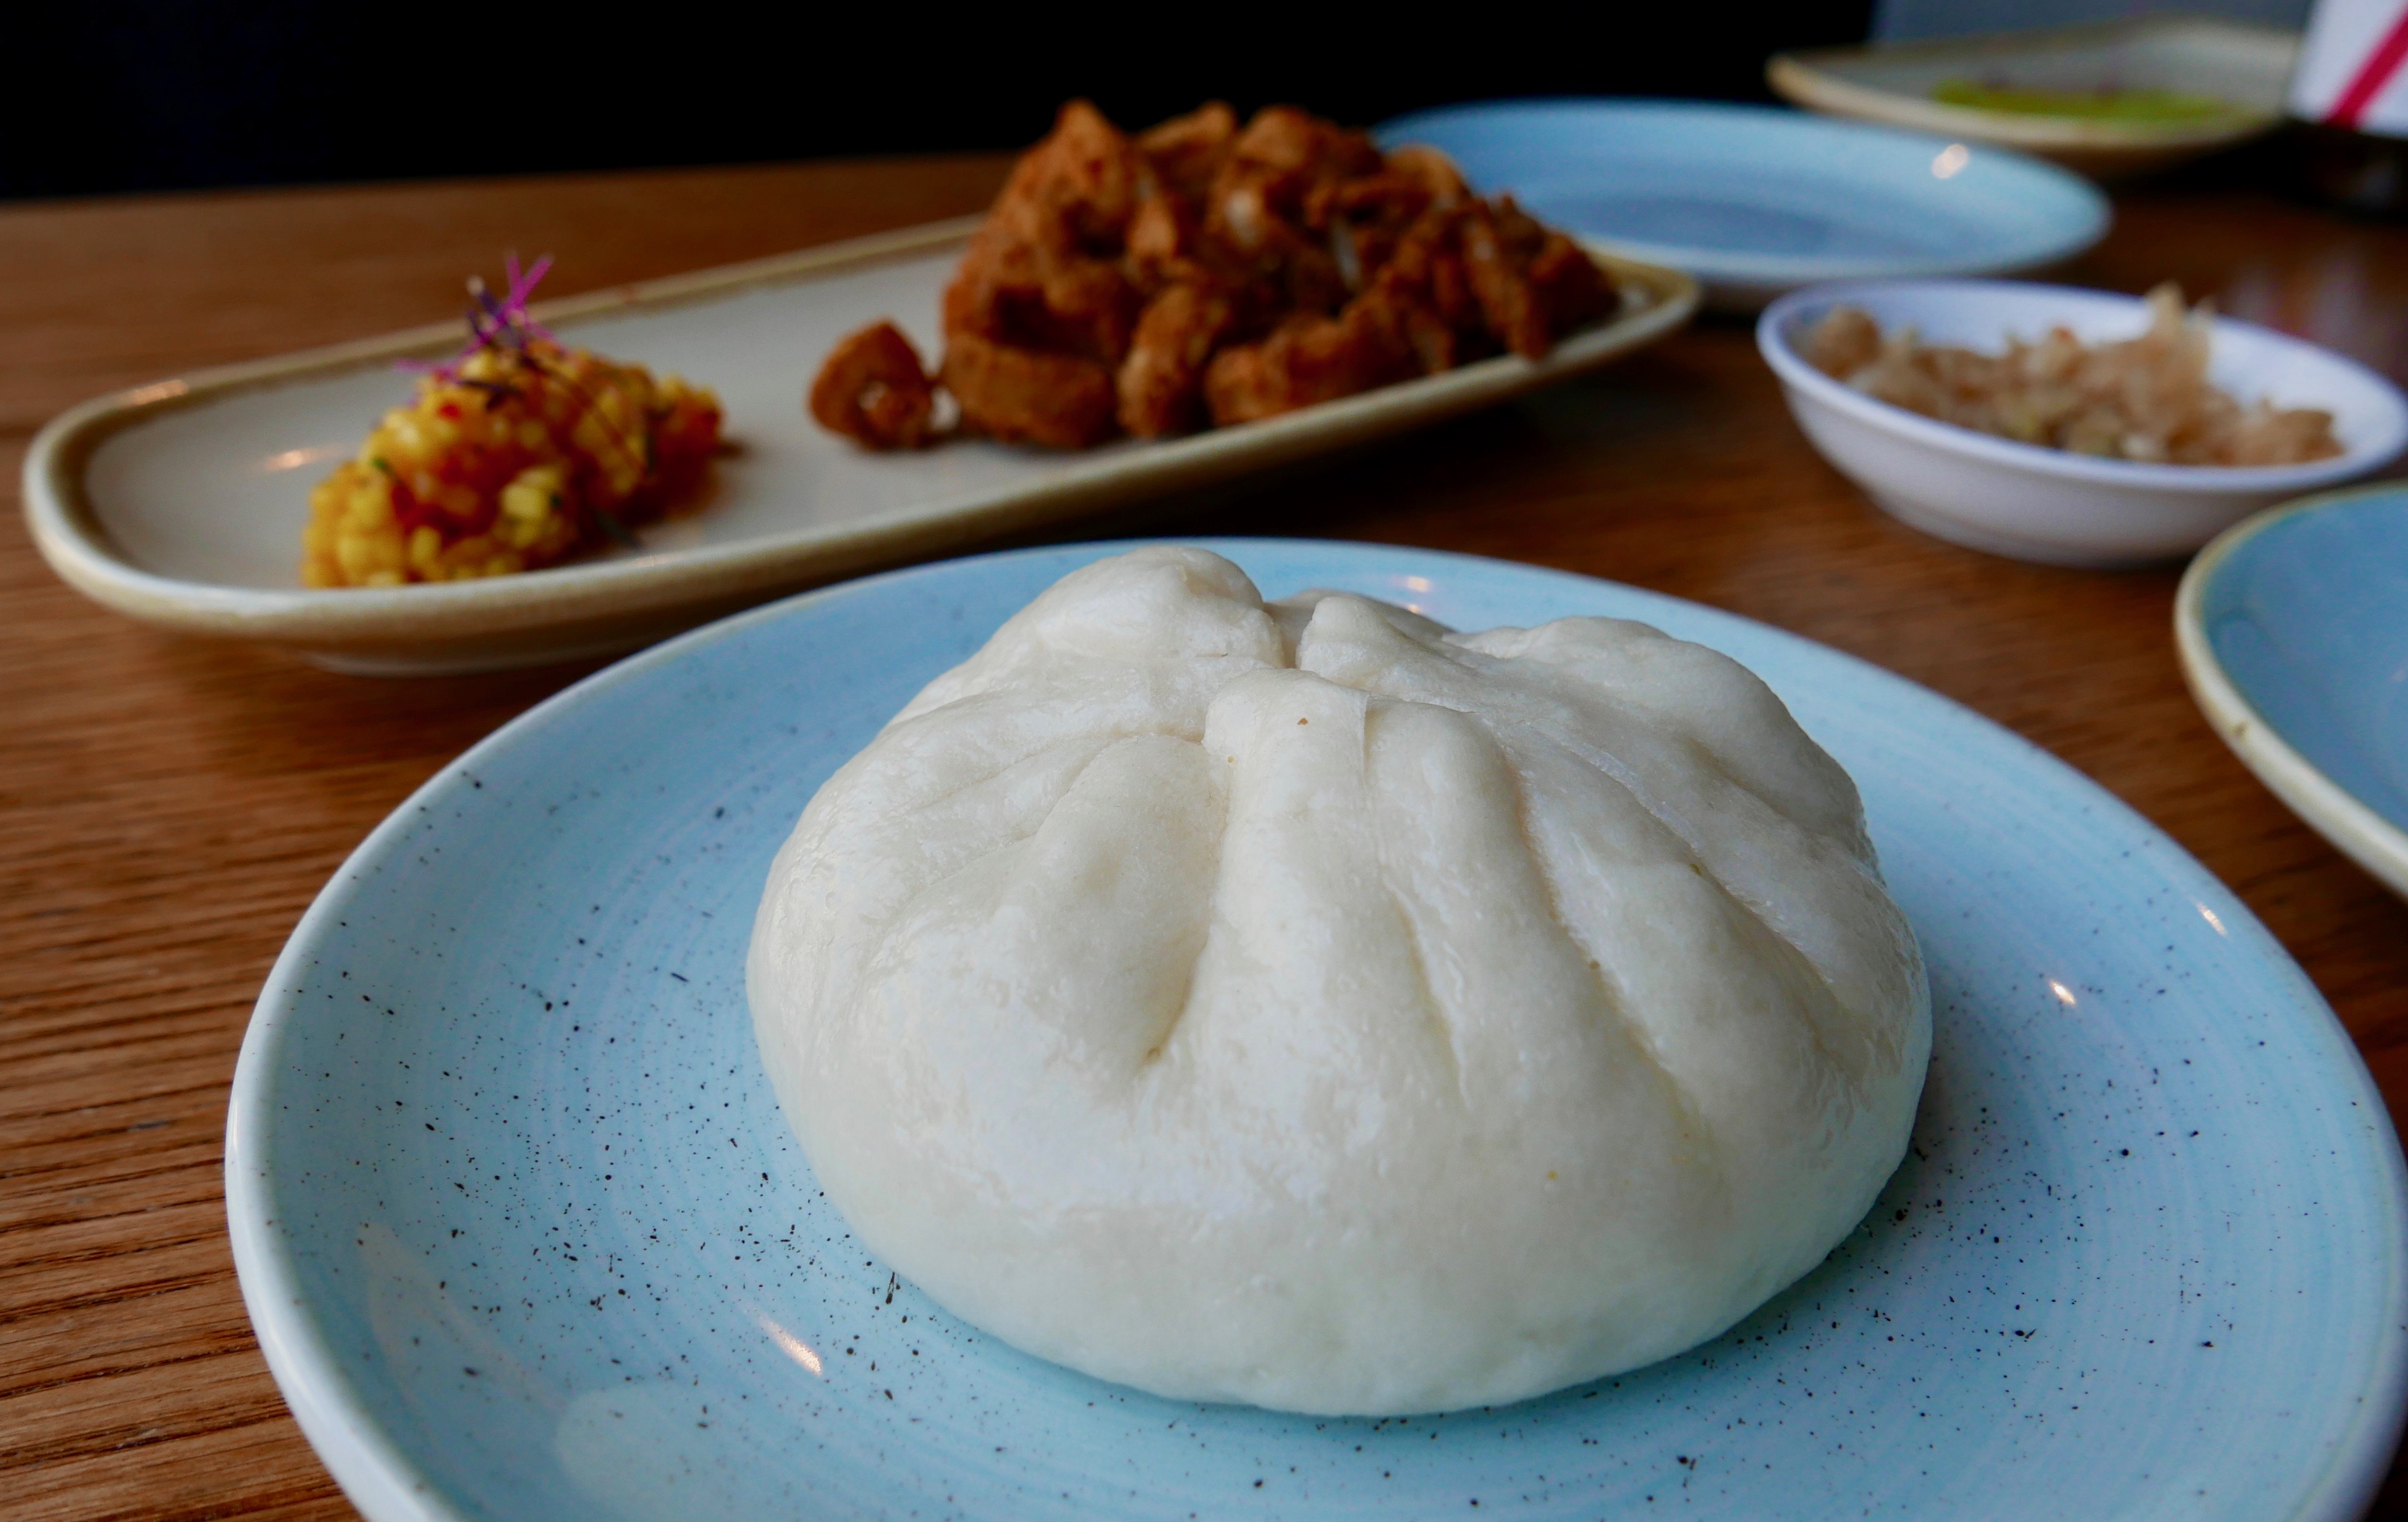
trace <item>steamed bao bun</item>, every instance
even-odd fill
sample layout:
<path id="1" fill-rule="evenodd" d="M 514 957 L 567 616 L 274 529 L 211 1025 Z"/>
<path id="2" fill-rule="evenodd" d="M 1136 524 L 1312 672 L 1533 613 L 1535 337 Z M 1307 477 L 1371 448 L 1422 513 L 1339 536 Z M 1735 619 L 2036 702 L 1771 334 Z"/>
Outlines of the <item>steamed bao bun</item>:
<path id="1" fill-rule="evenodd" d="M 1657 1360 L 1715 1335 L 1816 1264 L 1863 1216 L 1905 1149 L 1929 1049 L 1929 1002 L 1915 940 L 1881 883 L 1854 785 L 1759 680 L 1727 658 L 1637 624 L 1588 617 L 1468 635 L 1351 594 L 1309 593 L 1268 606 L 1237 567 L 1203 551 L 1149 547 L 1069 574 L 910 703 L 816 795 L 772 868 L 752 942 L 748 987 L 765 1063 L 821 1185 L 866 1245 L 953 1312 L 1030 1353 L 1161 1395 L 1322 1414 L 1405 1414 L 1505 1402 Z"/>

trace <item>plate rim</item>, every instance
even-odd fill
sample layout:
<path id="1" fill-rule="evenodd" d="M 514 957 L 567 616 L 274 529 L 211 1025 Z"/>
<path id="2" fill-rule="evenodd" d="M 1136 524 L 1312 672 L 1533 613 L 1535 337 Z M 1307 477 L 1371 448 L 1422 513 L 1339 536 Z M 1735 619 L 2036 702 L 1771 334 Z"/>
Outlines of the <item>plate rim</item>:
<path id="1" fill-rule="evenodd" d="M 1710 283 L 1792 286 L 1825 280 L 1996 275 L 2046 267 L 2072 258 L 2101 241 L 2113 223 L 2113 206 L 2097 187 L 2080 175 L 2015 147 L 1982 140 L 1982 151 L 2034 183 L 2052 186 L 2084 208 L 2084 223 L 2001 256 L 1970 259 L 1960 256 L 1870 257 L 1753 253 L 1707 246 L 1660 243 L 1595 233 L 1580 234 L 1590 246 L 1632 258 L 1685 268 Z M 1379 124 L 1372 132 L 1381 140 L 1398 140 L 1435 121 L 1477 119 L 1552 109 L 1580 109 L 1606 116 L 1704 117 L 1748 122 L 1771 133 L 1796 129 L 1875 140 L 1923 143 L 1937 152 L 1952 146 L 1952 137 L 1927 130 L 1760 104 L 1668 97 L 1558 95 L 1456 103 L 1406 114 Z"/>
<path id="2" fill-rule="evenodd" d="M 61 580 L 112 611 L 166 629 L 368 655 L 481 639 L 553 636 L 726 607 L 904 562 L 943 556 L 972 539 L 1040 525 L 1120 502 L 1285 464 L 1498 403 L 1606 365 L 1676 332 L 1696 312 L 1703 291 L 1688 272 L 1592 249 L 1622 289 L 1641 298 L 1602 323 L 1569 337 L 1538 362 L 1509 353 L 1244 425 L 1209 430 L 1125 451 L 1064 453 L 1057 467 L 1019 484 L 940 496 L 862 519 L 628 559 L 578 562 L 521 575 L 392 588 L 250 587 L 189 579 L 138 566 L 113 544 L 85 485 L 85 467 L 105 441 L 175 409 L 447 352 L 457 343 L 457 323 L 426 324 L 381 336 L 202 370 L 92 398 L 50 419 L 30 441 L 22 470 L 22 512 L 37 549 Z M 538 303 L 531 310 L 546 323 L 695 305 L 772 286 L 789 286 L 962 247 L 984 218 L 944 221 Z M 809 366 L 797 359 L 796 409 Z"/>
<path id="3" fill-rule="evenodd" d="M 2408 509 L 2408 482 L 2394 481 L 2342 491 L 2321 493 L 2264 510 L 2220 534 L 2190 563 L 2177 591 L 2173 618 L 2177 648 L 2186 685 L 2217 736 L 2276 798 L 2330 844 L 2396 894 L 2408 899 L 2408 833 L 2344 788 L 2282 736 L 2280 730 L 2249 701 L 2217 657 L 2205 621 L 2205 606 L 2212 583 L 2239 548 L 2258 535 L 2295 517 L 2378 497 L 2400 498 Z"/>
<path id="4" fill-rule="evenodd" d="M 393 809 L 347 856 L 303 913 L 270 969 L 246 1028 L 229 1094 L 223 1171 L 228 1228 L 241 1296 L 280 1392 L 345 1495 L 373 1522 L 469 1522 L 378 1424 L 309 1313 L 294 1271 L 292 1243 L 276 1229 L 266 1147 L 276 1106 L 277 1048 L 302 1015 L 295 980 L 374 861 L 450 790 L 463 787 L 486 754 L 524 741 L 570 708 L 754 627 L 935 569 L 1160 545 L 1197 546 L 1240 560 L 1251 549 L 1397 555 L 1613 590 L 1768 636 L 1986 733 L 2057 785 L 2083 793 L 2090 806 L 2157 846 L 2165 867 L 2215 905 L 2228 937 L 2252 949 L 2273 979 L 2290 986 L 2312 1037 L 2334 1055 L 2335 1082 L 2349 1091 L 2390 1145 L 2374 1147 L 2393 1299 L 2408 1298 L 2408 1168 L 2388 1107 L 2355 1043 L 2319 988 L 2237 895 L 2169 834 L 2086 774 L 2020 734 L 1922 683 L 1819 640 L 1707 603 L 1556 567 L 1383 541 L 1219 536 L 1082 541 L 1008 550 L 893 569 L 789 596 L 707 624 L 589 674 L 520 713 L 437 770 Z M 2354 1522 L 2381 1486 L 2408 1414 L 2408 1322 L 2392 1319 L 2375 1336 L 2380 1348 L 2347 1429 L 2330 1434 L 2329 1457 L 2286 1515 L 2296 1522 Z"/>

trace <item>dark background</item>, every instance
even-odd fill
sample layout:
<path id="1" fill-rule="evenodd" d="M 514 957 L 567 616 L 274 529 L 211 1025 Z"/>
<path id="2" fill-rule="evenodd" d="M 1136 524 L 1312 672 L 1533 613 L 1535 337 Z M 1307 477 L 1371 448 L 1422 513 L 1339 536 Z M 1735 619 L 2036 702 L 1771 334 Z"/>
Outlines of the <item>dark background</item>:
<path id="1" fill-rule="evenodd" d="M 1804 0 L 1784 7 L 1445 4 L 1422 7 L 1312 5 L 987 8 L 968 18 L 889 3 L 766 12 L 664 0 L 639 9 L 567 6 L 550 0 L 464 7 L 274 0 L 33 0 L 10 16 L 11 89 L 0 97 L 0 199 L 150 190 L 738 162 L 1022 147 L 1042 134 L 1062 99 L 1084 93 L 1125 126 L 1141 126 L 1217 95 L 1243 108 L 1284 100 L 1356 125 L 1444 103 L 1517 95 L 1630 93 L 1764 100 L 1763 59 L 1782 48 L 1863 40 L 1873 0 Z"/>

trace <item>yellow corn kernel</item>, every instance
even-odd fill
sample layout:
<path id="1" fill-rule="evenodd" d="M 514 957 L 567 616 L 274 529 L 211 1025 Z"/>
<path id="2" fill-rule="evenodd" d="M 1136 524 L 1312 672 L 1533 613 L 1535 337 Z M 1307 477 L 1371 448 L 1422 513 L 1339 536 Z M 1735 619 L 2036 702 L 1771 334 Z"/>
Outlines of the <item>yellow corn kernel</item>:
<path id="1" fill-rule="evenodd" d="M 337 545 L 337 561 L 346 577 L 353 581 L 362 581 L 376 568 L 376 557 L 371 542 L 364 537 L 347 537 Z"/>
<path id="2" fill-rule="evenodd" d="M 408 543 L 407 556 L 409 567 L 423 575 L 438 564 L 442 547 L 440 535 L 433 525 L 422 524 L 410 533 Z"/>
<path id="3" fill-rule="evenodd" d="M 558 508 L 566 481 L 566 471 L 556 463 L 531 467 L 521 472 L 502 490 L 499 499 L 500 512 L 506 520 L 537 524 Z"/>

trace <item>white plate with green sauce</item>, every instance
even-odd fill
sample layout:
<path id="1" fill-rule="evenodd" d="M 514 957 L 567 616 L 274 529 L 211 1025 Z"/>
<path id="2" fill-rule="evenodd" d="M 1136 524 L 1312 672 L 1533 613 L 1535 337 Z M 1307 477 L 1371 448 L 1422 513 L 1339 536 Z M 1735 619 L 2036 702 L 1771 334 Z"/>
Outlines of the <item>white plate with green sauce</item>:
<path id="1" fill-rule="evenodd" d="M 2095 25 L 1775 55 L 1768 64 L 1768 80 L 1787 100 L 1819 112 L 1900 126 L 2032 152 L 2097 177 L 2113 178 L 2165 166 L 2258 136 L 2280 122 L 2286 86 L 2300 41 L 2295 33 L 2207 18 L 2157 16 Z"/>

